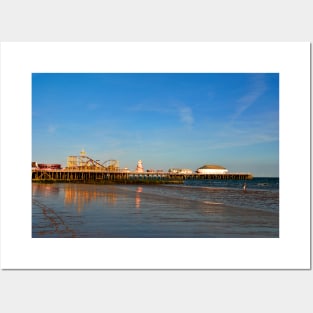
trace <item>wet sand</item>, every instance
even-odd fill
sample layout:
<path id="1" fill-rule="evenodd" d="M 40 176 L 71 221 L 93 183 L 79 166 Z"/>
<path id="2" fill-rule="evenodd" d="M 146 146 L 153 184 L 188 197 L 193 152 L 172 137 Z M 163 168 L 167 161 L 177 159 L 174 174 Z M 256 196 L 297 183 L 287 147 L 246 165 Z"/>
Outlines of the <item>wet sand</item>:
<path id="1" fill-rule="evenodd" d="M 239 238 L 274 238 L 279 236 L 279 213 L 275 209 L 278 204 L 278 194 L 269 192 L 248 192 L 243 195 L 242 191 L 213 188 L 202 188 L 175 186 L 97 186 L 78 184 L 33 184 L 33 237 L 78 238 L 210 238 L 214 237 Z M 229 205 L 233 202 L 237 205 Z"/>

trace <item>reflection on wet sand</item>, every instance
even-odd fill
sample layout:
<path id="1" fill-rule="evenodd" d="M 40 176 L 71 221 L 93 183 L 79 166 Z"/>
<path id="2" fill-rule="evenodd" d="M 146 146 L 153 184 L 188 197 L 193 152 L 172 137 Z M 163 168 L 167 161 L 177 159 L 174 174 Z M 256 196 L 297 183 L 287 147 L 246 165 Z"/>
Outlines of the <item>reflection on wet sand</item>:
<path id="1" fill-rule="evenodd" d="M 136 208 L 139 209 L 140 209 L 140 205 L 141 201 L 140 195 L 142 191 L 142 187 L 139 186 L 136 190 L 136 195 L 135 200 Z"/>
<path id="2" fill-rule="evenodd" d="M 116 238 L 177 238 L 194 237 L 199 238 L 220 237 L 245 238 L 249 237 L 258 238 L 279 238 L 279 192 L 249 190 L 245 193 L 241 189 L 213 188 L 208 188 L 192 186 L 155 186 L 121 185 L 61 184 L 33 184 L 32 233 L 33 238 L 43 237 Z"/>
<path id="3" fill-rule="evenodd" d="M 59 188 L 58 186 L 51 184 L 32 184 L 32 193 L 35 194 L 39 193 L 44 196 L 49 196 L 54 194 L 55 195 L 59 194 L 60 189 Z"/>
<path id="4" fill-rule="evenodd" d="M 78 185 L 64 185 L 64 206 L 72 205 L 76 205 L 77 212 L 81 212 L 83 209 L 87 209 L 89 204 L 94 201 L 102 201 L 109 204 L 115 204 L 117 200 L 117 193 L 110 191 L 111 192 L 101 191 L 98 189 L 91 186 L 86 191 L 86 186 L 82 187 Z"/>

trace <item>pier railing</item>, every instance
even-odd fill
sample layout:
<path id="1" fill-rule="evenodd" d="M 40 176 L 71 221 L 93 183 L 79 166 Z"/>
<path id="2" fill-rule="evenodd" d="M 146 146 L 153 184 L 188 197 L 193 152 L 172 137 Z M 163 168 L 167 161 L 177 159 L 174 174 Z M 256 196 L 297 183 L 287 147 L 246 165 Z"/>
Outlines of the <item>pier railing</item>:
<path id="1" fill-rule="evenodd" d="M 198 174 L 200 173 L 185 174 L 166 172 L 142 172 L 142 173 L 119 170 L 113 171 L 109 171 L 102 169 L 64 169 L 60 170 L 54 169 L 32 169 L 32 182 L 83 182 L 108 183 L 112 182 L 121 183 L 182 183 L 186 180 L 208 180 L 212 179 L 217 180 L 227 180 L 231 179 L 236 180 L 248 180 L 253 178 L 252 174 L 248 173 L 237 173 L 215 174 Z"/>

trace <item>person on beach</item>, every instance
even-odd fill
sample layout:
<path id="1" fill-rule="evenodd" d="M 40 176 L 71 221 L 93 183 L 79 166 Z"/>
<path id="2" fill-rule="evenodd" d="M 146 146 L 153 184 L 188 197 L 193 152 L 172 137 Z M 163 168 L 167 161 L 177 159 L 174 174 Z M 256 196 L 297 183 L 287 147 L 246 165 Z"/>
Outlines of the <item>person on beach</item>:
<path id="1" fill-rule="evenodd" d="M 243 191 L 246 191 L 247 186 L 245 182 L 243 185 Z"/>

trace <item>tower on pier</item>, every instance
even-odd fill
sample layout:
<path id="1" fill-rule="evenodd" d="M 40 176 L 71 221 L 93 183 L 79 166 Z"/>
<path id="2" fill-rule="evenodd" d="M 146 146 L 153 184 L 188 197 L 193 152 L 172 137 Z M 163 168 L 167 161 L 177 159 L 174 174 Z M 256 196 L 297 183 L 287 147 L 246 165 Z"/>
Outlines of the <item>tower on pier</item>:
<path id="1" fill-rule="evenodd" d="M 136 172 L 140 173 L 144 172 L 144 169 L 142 164 L 142 160 L 139 160 L 137 163 Z"/>

